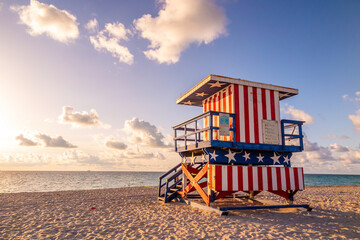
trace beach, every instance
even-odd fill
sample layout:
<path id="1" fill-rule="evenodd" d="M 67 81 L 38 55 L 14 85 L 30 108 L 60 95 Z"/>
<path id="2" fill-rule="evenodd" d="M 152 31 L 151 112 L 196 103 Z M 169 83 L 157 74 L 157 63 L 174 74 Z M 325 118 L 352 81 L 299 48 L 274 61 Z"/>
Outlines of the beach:
<path id="1" fill-rule="evenodd" d="M 294 209 L 272 210 L 251 210 L 232 212 L 227 216 L 220 216 L 213 212 L 198 209 L 179 202 L 165 204 L 157 200 L 157 188 L 144 186 L 124 188 L 92 190 L 49 192 L 17 193 L 6 193 L 0 194 L 0 239 L 216 239 L 237 239 L 241 238 L 272 239 L 360 239 L 360 186 L 334 187 L 307 187 L 305 191 L 300 192 L 295 195 L 295 204 L 309 204 L 313 208 L 312 212 Z M 266 193 L 260 193 L 259 198 L 277 201 L 282 201 L 277 196 Z"/>

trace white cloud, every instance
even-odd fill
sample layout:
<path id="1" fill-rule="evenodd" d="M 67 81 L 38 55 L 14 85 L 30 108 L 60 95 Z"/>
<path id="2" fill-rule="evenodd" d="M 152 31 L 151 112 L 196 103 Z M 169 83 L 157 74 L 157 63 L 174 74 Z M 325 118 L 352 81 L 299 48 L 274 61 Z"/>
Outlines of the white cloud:
<path id="1" fill-rule="evenodd" d="M 305 122 L 306 124 L 310 124 L 314 122 L 314 118 L 310 115 L 304 111 L 303 110 L 295 109 L 293 106 L 289 105 L 285 105 L 285 107 L 283 110 L 284 113 L 289 115 L 296 120 L 306 121 Z"/>
<path id="2" fill-rule="evenodd" d="M 74 145 L 65 140 L 64 140 L 62 136 L 52 137 L 48 135 L 40 133 L 36 133 L 38 134 L 33 134 L 32 136 L 24 137 L 23 133 L 15 137 L 18 142 L 18 146 L 41 146 L 45 147 L 66 148 L 74 148 L 78 147 Z"/>
<path id="3" fill-rule="evenodd" d="M 129 147 L 125 149 L 127 150 L 121 151 L 117 151 L 111 155 L 106 156 L 110 159 L 114 159 L 131 160 L 137 160 L 137 162 L 147 162 L 151 159 L 165 160 L 163 159 L 165 159 L 164 155 L 160 152 L 154 152 L 142 149 L 138 148 L 140 147 L 132 148 Z M 112 155 L 111 156 L 111 157 L 108 156 Z"/>
<path id="4" fill-rule="evenodd" d="M 66 124 L 70 124 L 74 127 L 92 127 L 97 126 L 107 128 L 111 127 L 110 126 L 106 124 L 104 124 L 99 120 L 99 116 L 95 109 L 91 109 L 90 112 L 83 111 L 81 112 L 75 112 L 73 108 L 73 107 L 68 106 L 64 106 L 63 109 L 62 115 L 59 116 L 59 119 L 60 123 Z"/>
<path id="5" fill-rule="evenodd" d="M 131 31 L 125 28 L 125 27 L 122 23 L 116 22 L 114 23 L 107 23 L 104 29 L 93 36 L 90 36 L 90 41 L 94 47 L 98 51 L 106 51 L 111 53 L 113 57 L 118 58 L 118 61 L 131 65 L 133 64 L 134 60 L 134 56 L 130 52 L 128 48 L 122 45 L 120 45 L 120 41 L 127 41 L 128 37 L 131 33 Z M 91 30 L 95 29 L 97 22 L 96 18 L 87 23 L 87 25 Z"/>
<path id="6" fill-rule="evenodd" d="M 35 136 L 37 138 L 42 142 L 44 147 L 52 147 L 69 148 L 75 148 L 78 147 L 74 145 L 65 140 L 64 140 L 62 136 L 52 137 L 48 135 L 44 134 L 39 134 Z"/>
<path id="7" fill-rule="evenodd" d="M 155 158 L 157 158 L 161 160 L 164 160 L 165 158 L 165 157 L 162 153 L 158 152 L 156 153 L 155 154 Z"/>
<path id="8" fill-rule="evenodd" d="M 105 145 L 106 147 L 119 150 L 124 150 L 128 147 L 127 146 L 125 143 L 121 142 L 118 140 L 114 138 L 110 138 L 106 140 Z"/>
<path id="9" fill-rule="evenodd" d="M 336 143 L 332 144 L 330 144 L 330 151 L 333 152 L 348 152 L 349 150 L 348 148 L 343 146 Z"/>
<path id="10" fill-rule="evenodd" d="M 350 115 L 348 116 L 349 118 L 352 122 L 354 126 L 357 131 L 360 131 L 360 108 L 358 111 L 357 109 L 356 115 Z"/>
<path id="11" fill-rule="evenodd" d="M 349 139 L 349 137 L 345 135 L 337 136 L 339 135 L 331 134 L 327 134 L 325 137 L 329 139 L 331 138 L 338 139 Z"/>
<path id="12" fill-rule="evenodd" d="M 76 17 L 67 11 L 58 9 L 53 5 L 49 5 L 39 2 L 35 0 L 31 0 L 29 5 L 17 6 L 11 6 L 11 9 L 19 14 L 20 19 L 20 23 L 28 26 L 28 33 L 34 36 L 44 34 L 60 42 L 67 43 L 72 40 L 77 39 L 79 35 L 78 25 L 76 21 Z"/>
<path id="13" fill-rule="evenodd" d="M 15 137 L 17 138 L 14 138 L 18 141 L 18 145 L 21 146 L 38 146 L 39 144 L 39 143 L 35 141 L 25 137 L 23 136 L 25 135 L 21 134 Z"/>
<path id="14" fill-rule="evenodd" d="M 127 159 L 142 159 L 146 160 L 150 159 L 155 158 L 155 154 L 152 152 L 144 151 L 137 148 L 138 149 L 129 149 L 122 154 L 121 157 Z"/>
<path id="15" fill-rule="evenodd" d="M 346 100 L 350 102 L 359 102 L 360 100 L 360 91 L 356 91 L 355 94 L 355 96 L 350 96 L 347 94 L 345 94 L 342 96 L 343 100 Z"/>
<path id="16" fill-rule="evenodd" d="M 319 146 L 316 142 L 310 142 L 305 136 L 304 141 L 304 152 L 295 153 L 291 160 L 294 166 L 301 166 L 305 168 L 305 172 L 318 173 L 355 173 L 359 170 L 360 156 L 360 151 L 352 149 L 351 148 L 342 146 L 336 143 L 332 144 L 328 147 Z"/>
<path id="17" fill-rule="evenodd" d="M 93 164 L 98 165 L 103 165 L 112 164 L 112 163 L 102 160 L 97 156 L 86 153 L 80 150 L 71 149 L 62 153 L 62 154 L 57 156 L 58 162 L 59 164 L 64 165 L 78 164 L 83 165 Z"/>
<path id="18" fill-rule="evenodd" d="M 94 33 L 98 32 L 99 28 L 99 26 L 98 22 L 96 18 L 95 18 L 91 20 L 89 20 L 89 21 L 85 26 L 86 29 L 92 33 Z"/>
<path id="19" fill-rule="evenodd" d="M 163 63 L 172 64 L 178 62 L 182 51 L 186 49 L 191 43 L 203 43 L 208 44 L 220 36 L 226 33 L 226 27 L 227 21 L 224 10 L 215 4 L 215 0 L 161 0 L 163 5 L 157 16 L 153 17 L 149 14 L 144 14 L 141 18 L 134 20 L 135 28 L 140 32 L 142 37 L 150 41 L 149 50 L 144 52 L 147 58 Z"/>
<path id="20" fill-rule="evenodd" d="M 132 141 L 136 143 L 139 143 L 145 146 L 156 148 L 167 148 L 172 147 L 172 145 L 164 142 L 165 138 L 161 132 L 159 131 L 157 127 L 143 120 L 139 120 L 139 119 L 135 117 L 131 120 L 129 120 L 125 121 L 125 128 L 128 132 L 132 134 Z"/>
<path id="21" fill-rule="evenodd" d="M 349 149 L 349 151 L 345 153 L 340 156 L 340 159 L 342 159 L 342 163 L 346 165 L 347 164 L 360 164 L 360 151 L 351 149 Z"/>
<path id="22" fill-rule="evenodd" d="M 14 154 L 1 154 L 0 156 L 0 160 L 1 166 L 20 167 L 36 166 L 47 165 L 53 162 L 53 158 L 49 154 L 45 154 L 25 153 L 16 153 Z"/>

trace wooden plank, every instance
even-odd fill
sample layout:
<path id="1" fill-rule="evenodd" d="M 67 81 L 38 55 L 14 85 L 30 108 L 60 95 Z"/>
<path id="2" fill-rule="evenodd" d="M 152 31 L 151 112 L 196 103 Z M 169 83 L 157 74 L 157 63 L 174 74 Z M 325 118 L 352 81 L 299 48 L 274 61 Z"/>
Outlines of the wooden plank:
<path id="1" fill-rule="evenodd" d="M 311 211 L 313 209 L 308 206 L 310 205 L 264 205 L 262 206 L 239 206 L 229 207 L 231 206 L 223 207 L 222 207 L 217 208 L 221 211 L 241 210 L 249 210 L 266 209 L 272 209 L 291 208 L 305 208 L 309 211 Z"/>
<path id="2" fill-rule="evenodd" d="M 215 212 L 217 214 L 221 216 L 225 216 L 229 214 L 228 213 L 227 211 L 223 211 L 216 208 L 210 207 L 203 204 L 191 201 L 184 199 L 180 199 L 180 202 L 186 203 L 186 204 L 191 206 L 192 207 L 198 208 L 204 210 Z"/>

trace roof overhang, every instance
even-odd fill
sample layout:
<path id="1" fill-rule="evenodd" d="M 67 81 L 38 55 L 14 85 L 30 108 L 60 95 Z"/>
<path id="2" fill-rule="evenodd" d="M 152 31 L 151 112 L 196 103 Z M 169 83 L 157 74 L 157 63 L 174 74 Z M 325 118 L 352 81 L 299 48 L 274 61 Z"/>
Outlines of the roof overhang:
<path id="1" fill-rule="evenodd" d="M 290 88 L 269 84 L 254 82 L 246 80 L 227 77 L 216 75 L 209 75 L 199 83 L 179 98 L 177 99 L 176 103 L 181 104 L 195 106 L 202 106 L 203 100 L 204 100 L 215 93 L 225 88 L 231 84 L 236 84 L 253 87 L 263 88 L 265 89 L 279 91 L 280 101 L 287 98 L 298 94 L 298 89 Z"/>

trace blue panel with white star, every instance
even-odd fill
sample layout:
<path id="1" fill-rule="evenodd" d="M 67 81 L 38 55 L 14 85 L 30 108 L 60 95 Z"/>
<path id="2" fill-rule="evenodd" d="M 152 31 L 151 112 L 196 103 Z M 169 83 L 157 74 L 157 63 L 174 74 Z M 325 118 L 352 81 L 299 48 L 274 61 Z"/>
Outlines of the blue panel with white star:
<path id="1" fill-rule="evenodd" d="M 265 165 L 281 165 L 290 166 L 290 159 L 293 153 L 285 152 L 260 151 L 242 150 L 237 151 L 230 149 L 225 150 L 217 148 L 207 148 L 203 150 L 208 156 L 208 160 L 210 164 L 242 164 Z"/>

